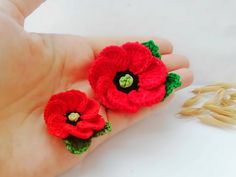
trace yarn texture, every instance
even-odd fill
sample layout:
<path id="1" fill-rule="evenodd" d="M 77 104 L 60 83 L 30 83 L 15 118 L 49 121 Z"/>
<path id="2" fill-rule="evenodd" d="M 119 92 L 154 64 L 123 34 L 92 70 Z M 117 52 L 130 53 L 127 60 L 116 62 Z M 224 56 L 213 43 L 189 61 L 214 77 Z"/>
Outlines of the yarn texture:
<path id="1" fill-rule="evenodd" d="M 86 151 L 89 147 L 91 143 L 91 138 L 103 135 L 111 131 L 111 126 L 109 122 L 105 122 L 101 115 L 98 114 L 100 107 L 99 103 L 95 100 L 89 99 L 87 97 L 84 93 L 77 90 L 68 91 L 53 95 L 48 102 L 45 109 L 44 114 L 44 119 L 49 133 L 59 138 L 63 139 L 66 146 L 69 151 L 75 154 L 80 154 Z"/>
<path id="2" fill-rule="evenodd" d="M 141 107 L 148 106 L 161 102 L 164 98 L 166 94 L 166 80 L 168 73 L 166 66 L 160 59 L 159 49 L 157 45 L 155 45 L 153 41 L 150 41 L 145 43 L 131 42 L 126 43 L 121 46 L 108 46 L 100 53 L 93 63 L 89 72 L 89 81 L 91 86 L 94 90 L 99 101 L 106 107 L 110 109 L 126 112 L 137 112 Z"/>
<path id="3" fill-rule="evenodd" d="M 182 84 L 180 80 L 180 76 L 178 74 L 174 73 L 169 73 L 166 80 L 166 91 L 165 98 L 169 96 L 174 90 L 175 89 L 181 86 Z"/>
<path id="4" fill-rule="evenodd" d="M 107 122 L 103 130 L 94 133 L 94 134 L 91 138 L 83 140 L 83 139 L 76 138 L 72 136 L 66 137 L 68 138 L 64 139 L 64 143 L 66 146 L 66 147 L 71 153 L 79 155 L 87 151 L 89 148 L 92 142 L 92 138 L 102 136 L 112 131 L 111 123 Z"/>
<path id="5" fill-rule="evenodd" d="M 74 90 L 69 91 L 57 94 L 51 97 L 45 109 L 45 115 L 44 113 L 45 120 L 49 133 L 56 136 L 60 138 L 65 138 L 71 135 L 81 139 L 85 139 L 89 138 L 93 135 L 94 131 L 98 131 L 103 129 L 105 125 L 105 121 L 98 113 L 100 106 L 96 101 L 88 99 L 84 93 Z M 76 113 L 80 114 L 79 120 L 75 122 L 71 122 L 68 117 L 72 113 Z"/>
<path id="6" fill-rule="evenodd" d="M 141 43 L 144 45 L 148 48 L 149 48 L 149 49 L 152 53 L 152 55 L 160 59 L 161 59 L 161 55 L 159 51 L 159 47 L 155 44 L 153 40 L 150 40 L 146 42 Z"/>

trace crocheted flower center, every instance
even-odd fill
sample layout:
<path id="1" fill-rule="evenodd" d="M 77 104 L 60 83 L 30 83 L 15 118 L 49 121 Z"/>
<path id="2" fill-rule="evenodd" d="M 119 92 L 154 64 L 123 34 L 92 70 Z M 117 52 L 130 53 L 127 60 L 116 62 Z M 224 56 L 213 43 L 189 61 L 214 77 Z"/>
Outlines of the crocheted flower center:
<path id="1" fill-rule="evenodd" d="M 117 73 L 114 79 L 114 84 L 116 85 L 117 89 L 125 93 L 128 93 L 133 90 L 137 90 L 138 88 L 138 84 L 139 80 L 137 75 L 134 74 L 128 70 L 127 71 L 121 72 L 117 72 Z"/>
<path id="2" fill-rule="evenodd" d="M 66 117 L 67 117 L 67 123 L 74 125 L 77 125 L 75 124 L 79 121 L 80 115 L 80 114 L 76 112 L 70 112 L 72 113 L 68 113 Z"/>
<path id="3" fill-rule="evenodd" d="M 133 81 L 134 81 L 132 76 L 129 74 L 125 74 L 124 76 L 120 77 L 119 81 L 120 87 L 125 88 L 131 87 L 133 83 Z"/>

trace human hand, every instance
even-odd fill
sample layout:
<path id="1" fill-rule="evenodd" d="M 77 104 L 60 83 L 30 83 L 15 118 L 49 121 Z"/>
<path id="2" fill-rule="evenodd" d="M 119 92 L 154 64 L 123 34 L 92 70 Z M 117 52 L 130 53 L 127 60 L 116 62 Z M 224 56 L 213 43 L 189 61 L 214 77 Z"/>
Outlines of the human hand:
<path id="1" fill-rule="evenodd" d="M 192 81 L 192 74 L 188 67 L 188 62 L 186 58 L 182 56 L 172 54 L 172 46 L 168 41 L 154 37 L 138 38 L 85 38 L 76 36 L 49 34 L 26 33 L 23 28 L 24 20 L 43 0 L 0 0 L 0 99 L 0 150 L 0 176 L 22 176 L 26 177 L 31 176 L 55 176 L 65 171 L 80 161 L 99 144 L 116 133 L 128 127 L 135 122 L 143 118 L 149 111 L 160 109 L 169 99 L 159 105 L 144 109 L 136 114 L 129 115 L 108 110 L 101 108 L 101 113 L 105 119 L 110 121 L 113 126 L 113 132 L 108 135 L 94 139 L 90 151 L 79 156 L 73 155 L 68 152 L 61 140 L 48 134 L 44 123 L 43 116 L 44 107 L 51 95 L 63 91 L 73 89 L 78 89 L 84 91 L 91 96 L 93 95 L 87 80 L 88 67 L 96 55 L 105 47 L 112 44 L 119 45 L 128 41 L 146 41 L 152 38 L 160 47 L 160 51 L 163 55 L 162 59 L 167 66 L 169 71 L 174 71 L 180 75 L 183 83 L 182 88 L 188 86 Z"/>

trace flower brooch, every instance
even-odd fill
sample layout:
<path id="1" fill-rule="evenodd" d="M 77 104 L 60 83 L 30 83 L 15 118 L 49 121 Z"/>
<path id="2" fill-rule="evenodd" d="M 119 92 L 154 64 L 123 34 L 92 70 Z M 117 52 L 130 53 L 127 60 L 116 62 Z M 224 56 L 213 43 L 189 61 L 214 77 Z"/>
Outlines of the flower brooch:
<path id="1" fill-rule="evenodd" d="M 97 100 L 99 100 L 104 107 L 113 110 L 132 113 L 137 112 L 140 108 L 153 105 L 162 101 L 171 94 L 174 89 L 181 86 L 180 76 L 174 73 L 169 73 L 165 65 L 161 60 L 161 56 L 158 47 L 152 40 L 144 43 L 132 42 L 125 43 L 121 46 L 109 46 L 102 50 L 93 63 L 89 71 L 89 82 L 95 93 Z M 88 150 L 91 143 L 92 138 L 100 136 L 110 132 L 111 130 L 111 124 L 105 121 L 99 113 L 100 106 L 98 102 L 89 98 L 83 93 L 77 90 L 70 90 L 52 96 L 48 102 L 45 109 L 44 116 L 45 122 L 49 133 L 63 140 L 68 150 L 74 154 L 80 154 Z"/>
<path id="2" fill-rule="evenodd" d="M 159 48 L 152 40 L 144 43 L 132 42 L 125 43 L 121 46 L 110 46 L 105 48 L 98 56 L 94 62 L 90 70 L 89 77 L 90 84 L 96 94 L 98 100 L 106 107 L 113 110 L 129 112 L 136 112 L 143 107 L 159 103 L 172 93 L 173 90 L 181 86 L 180 76 L 174 73 L 169 73 L 165 65 L 161 60 L 161 56 L 159 52 Z"/>
<path id="3" fill-rule="evenodd" d="M 109 122 L 105 122 L 103 118 L 98 113 L 101 106 L 94 100 L 86 98 L 88 97 L 83 93 L 76 90 L 71 90 L 69 91 L 60 93 L 52 96 L 49 101 L 45 109 L 44 116 L 45 122 L 49 133 L 59 138 L 63 139 L 66 146 L 69 151 L 74 154 L 80 154 L 88 150 L 91 143 L 91 138 L 103 135 L 111 131 L 111 126 Z"/>

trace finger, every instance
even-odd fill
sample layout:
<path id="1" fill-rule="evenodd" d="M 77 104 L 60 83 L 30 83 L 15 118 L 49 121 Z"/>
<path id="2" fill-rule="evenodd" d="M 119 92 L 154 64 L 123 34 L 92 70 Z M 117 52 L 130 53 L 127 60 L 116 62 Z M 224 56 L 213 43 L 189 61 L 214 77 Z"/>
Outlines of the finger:
<path id="1" fill-rule="evenodd" d="M 161 55 L 162 54 L 168 54 L 172 53 L 173 49 L 173 47 L 171 43 L 168 40 L 159 38 L 157 37 L 109 37 L 111 38 L 105 37 L 95 37 L 91 38 L 87 38 L 93 50 L 95 55 L 98 55 L 102 49 L 110 45 L 120 45 L 126 42 L 134 42 L 138 41 L 141 42 L 145 42 L 151 40 L 152 40 L 159 46 Z"/>
<path id="2" fill-rule="evenodd" d="M 29 15 L 41 4 L 46 0 L 1 0 L 1 5 L 0 7 L 7 13 L 11 16 L 21 24 L 23 24 L 24 19 Z"/>
<path id="3" fill-rule="evenodd" d="M 17 9 L 23 16 L 25 18 L 29 15 L 41 4 L 46 0 L 10 0 L 10 2 L 16 7 L 16 11 Z"/>
<path id="4" fill-rule="evenodd" d="M 192 84 L 194 77 L 193 79 L 193 74 L 191 70 L 187 68 L 181 68 L 183 69 L 179 69 L 172 72 L 175 73 L 179 75 L 180 77 L 180 79 L 182 83 L 181 87 L 178 88 L 174 91 L 177 91 L 186 87 Z"/>
<path id="5" fill-rule="evenodd" d="M 185 56 L 173 54 L 167 54 L 169 55 L 164 55 L 162 56 L 162 60 L 165 64 L 169 72 L 172 71 L 177 70 L 183 68 L 188 68 L 189 66 L 189 61 Z"/>
<path id="6" fill-rule="evenodd" d="M 148 117 L 148 115 L 154 111 L 158 111 L 159 110 L 164 106 L 173 98 L 174 94 L 171 94 L 165 101 L 153 106 L 146 108 L 144 108 L 137 113 L 133 114 L 124 113 L 112 111 L 107 111 L 107 116 L 112 125 L 112 129 L 113 129 L 111 133 L 95 140 L 91 149 L 92 150 L 97 146 L 107 139 L 130 126 L 146 117 Z M 193 75 L 191 71 L 189 69 L 185 68 L 177 70 L 174 71 L 174 73 L 180 74 L 182 85 L 180 89 L 182 89 L 188 86 L 192 83 L 193 79 Z"/>

